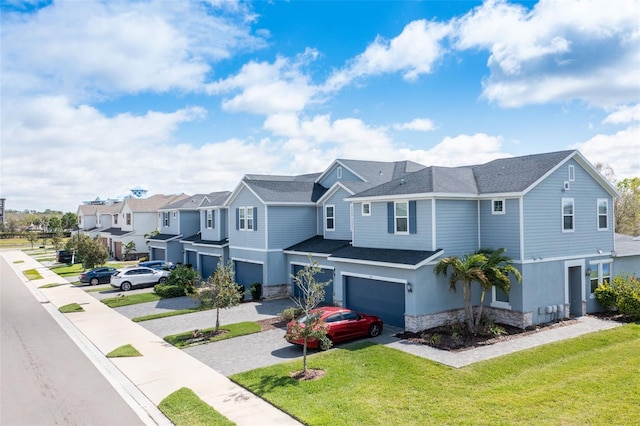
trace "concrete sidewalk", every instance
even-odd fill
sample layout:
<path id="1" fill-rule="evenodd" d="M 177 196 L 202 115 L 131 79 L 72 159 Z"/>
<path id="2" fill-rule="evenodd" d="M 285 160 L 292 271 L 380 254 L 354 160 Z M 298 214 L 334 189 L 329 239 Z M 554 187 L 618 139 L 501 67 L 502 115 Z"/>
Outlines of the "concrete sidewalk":
<path id="1" fill-rule="evenodd" d="M 11 251 L 0 253 L 43 305 L 50 304 L 55 308 L 49 310 L 56 319 L 70 335 L 79 331 L 82 335 L 75 338 L 85 339 L 85 345 L 91 349 L 84 352 L 97 365 L 112 364 L 123 375 L 110 378 L 120 383 L 112 383 L 130 405 L 134 404 L 145 413 L 140 417 L 147 424 L 171 424 L 157 408 L 161 401 L 169 395 L 182 387 L 190 388 L 203 400 L 237 425 L 300 425 L 295 419 L 232 382 L 224 376 L 189 355 L 167 343 L 157 336 L 102 303 L 81 289 L 74 286 L 22 252 Z M 144 356 L 125 358 L 105 358 L 106 353 L 126 344 L 132 344 Z M 79 303 L 86 312 L 61 315 L 57 308 L 71 303 Z M 42 275 L 44 279 L 29 281 L 22 272 L 34 268 Z M 48 284 L 65 284 L 56 287 L 41 288 Z M 135 388 L 143 395 L 137 395 Z"/>

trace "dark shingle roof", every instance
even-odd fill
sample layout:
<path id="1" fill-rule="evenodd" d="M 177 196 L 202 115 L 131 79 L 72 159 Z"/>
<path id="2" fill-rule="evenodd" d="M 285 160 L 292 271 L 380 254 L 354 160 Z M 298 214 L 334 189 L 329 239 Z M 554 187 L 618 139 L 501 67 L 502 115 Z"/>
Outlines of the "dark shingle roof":
<path id="1" fill-rule="evenodd" d="M 311 253 L 330 254 L 339 249 L 349 245 L 351 241 L 347 240 L 336 240 L 326 239 L 321 236 L 315 236 L 311 238 L 285 249 L 285 251 L 292 251 L 305 253 Z"/>
<path id="2" fill-rule="evenodd" d="M 218 207 L 223 206 L 225 202 L 231 193 L 230 191 L 223 191 L 219 192 L 214 192 L 207 194 L 200 207 Z"/>
<path id="3" fill-rule="evenodd" d="M 284 181 L 307 182 L 314 182 L 322 173 L 310 173 L 312 174 L 297 175 L 293 176 L 285 175 L 271 175 L 249 174 L 245 175 L 245 180 L 256 180 L 279 181 Z"/>
<path id="4" fill-rule="evenodd" d="M 158 234 L 148 237 L 149 240 L 160 241 L 165 241 L 178 237 L 178 235 L 166 234 Z"/>
<path id="5" fill-rule="evenodd" d="M 204 245 L 217 246 L 223 246 L 228 244 L 228 240 L 212 241 L 214 240 L 205 240 L 201 239 L 201 235 L 199 233 L 181 239 L 180 241 L 185 242 L 190 242 L 194 244 Z"/>
<path id="6" fill-rule="evenodd" d="M 311 181 L 298 181 L 246 180 L 245 178 L 244 183 L 256 193 L 260 199 L 266 203 L 275 202 L 298 203 L 315 203 L 327 189 Z"/>
<path id="7" fill-rule="evenodd" d="M 374 262 L 389 263 L 414 266 L 436 255 L 441 250 L 431 251 L 410 250 L 390 249 L 367 248 L 348 246 L 340 249 L 331 254 L 331 259 L 336 260 L 335 258 L 361 260 Z"/>
<path id="8" fill-rule="evenodd" d="M 357 193 L 354 198 L 372 197 L 394 195 L 437 193 L 473 195 L 496 193 L 522 192 L 576 151 L 561 151 L 557 152 L 518 157 L 498 159 L 482 165 L 458 167 L 444 167 L 432 166 L 391 181 Z"/>
<path id="9" fill-rule="evenodd" d="M 133 231 L 124 231 L 120 228 L 117 228 L 111 227 L 100 232 L 107 232 L 113 235 L 119 236 L 127 234 Z"/>

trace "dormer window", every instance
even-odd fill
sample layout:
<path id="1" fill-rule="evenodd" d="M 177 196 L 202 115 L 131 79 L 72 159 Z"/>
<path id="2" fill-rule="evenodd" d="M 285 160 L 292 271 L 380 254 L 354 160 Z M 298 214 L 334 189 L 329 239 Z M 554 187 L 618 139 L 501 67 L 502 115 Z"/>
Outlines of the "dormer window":
<path id="1" fill-rule="evenodd" d="M 568 179 L 570 182 L 575 180 L 575 168 L 573 165 L 569 165 L 568 168 Z"/>
<path id="2" fill-rule="evenodd" d="M 338 167 L 337 168 L 337 178 L 340 179 L 342 178 L 342 167 L 340 166 Z"/>
<path id="3" fill-rule="evenodd" d="M 213 227 L 213 211 L 211 210 L 207 210 L 206 213 L 206 226 L 208 229 L 212 229 Z"/>

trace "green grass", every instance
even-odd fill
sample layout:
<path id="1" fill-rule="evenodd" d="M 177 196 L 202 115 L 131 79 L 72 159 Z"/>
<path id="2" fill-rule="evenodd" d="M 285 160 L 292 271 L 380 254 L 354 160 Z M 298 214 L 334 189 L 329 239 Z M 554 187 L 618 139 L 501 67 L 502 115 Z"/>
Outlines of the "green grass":
<path id="1" fill-rule="evenodd" d="M 161 300 L 161 297 L 155 293 L 149 292 L 151 293 L 143 293 L 128 295 L 121 297 L 115 297 L 102 299 L 101 301 L 109 307 L 114 308 L 136 304 L 156 301 Z"/>
<path id="2" fill-rule="evenodd" d="M 127 344 L 113 350 L 106 355 L 108 358 L 125 357 L 138 357 L 142 355 L 137 349 L 130 344 Z"/>
<path id="3" fill-rule="evenodd" d="M 228 331 L 227 333 L 221 334 L 209 339 L 208 342 L 213 342 L 250 334 L 256 333 L 261 331 L 261 326 L 255 322 L 243 322 L 221 326 L 220 329 Z M 181 333 L 164 337 L 164 340 L 173 345 L 179 348 L 190 346 L 189 340 L 192 339 L 192 331 Z M 214 327 L 200 330 L 203 333 L 211 332 L 216 328 Z"/>
<path id="4" fill-rule="evenodd" d="M 0 239 L 0 247 L 5 248 L 21 248 L 26 246 L 30 247 L 30 245 L 31 245 L 27 239 L 23 238 L 8 238 L 6 239 Z M 34 245 L 35 247 L 35 242 Z"/>
<path id="5" fill-rule="evenodd" d="M 42 275 L 35 269 L 31 269 L 23 271 L 23 274 L 30 280 L 36 280 L 43 279 Z"/>
<path id="6" fill-rule="evenodd" d="M 236 425 L 203 401 L 191 390 L 187 388 L 181 388 L 168 396 L 159 404 L 158 408 L 177 426 L 205 426 L 209 425 L 224 426 Z"/>
<path id="7" fill-rule="evenodd" d="M 139 322 L 156 319 L 186 314 L 198 312 L 208 310 L 208 308 L 202 308 L 198 307 L 196 308 L 191 308 L 179 310 L 169 311 L 160 313 L 137 317 L 133 318 L 132 321 Z"/>
<path id="8" fill-rule="evenodd" d="M 49 269 L 54 272 L 58 275 L 63 277 L 70 276 L 76 276 L 81 274 L 84 270 L 83 265 L 79 263 L 71 265 L 66 265 L 54 266 Z"/>
<path id="9" fill-rule="evenodd" d="M 24 263 L 24 260 L 17 260 L 12 263 L 16 264 Z"/>
<path id="10" fill-rule="evenodd" d="M 308 425 L 408 425 L 451 424 L 484 425 L 585 425 L 640 424 L 640 412 L 637 408 L 640 397 L 640 324 L 629 324 L 624 326 L 482 362 L 460 369 L 455 369 L 394 349 L 366 342 L 309 356 L 309 368 L 324 369 L 325 376 L 315 381 L 298 381 L 289 377 L 289 373 L 301 369 L 301 360 L 234 375 L 232 379 Z"/>
<path id="11" fill-rule="evenodd" d="M 59 283 L 50 283 L 52 284 L 48 284 L 37 287 L 40 288 L 51 288 L 63 285 L 65 284 Z"/>
<path id="12" fill-rule="evenodd" d="M 72 303 L 60 307 L 59 310 L 62 313 L 67 313 L 84 312 L 84 310 L 80 304 L 76 303 Z"/>

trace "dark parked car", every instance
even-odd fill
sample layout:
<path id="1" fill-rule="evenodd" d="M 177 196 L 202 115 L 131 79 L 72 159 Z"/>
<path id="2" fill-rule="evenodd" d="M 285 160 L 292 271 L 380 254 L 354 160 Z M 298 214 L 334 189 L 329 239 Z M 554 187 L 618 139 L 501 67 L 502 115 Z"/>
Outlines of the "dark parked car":
<path id="1" fill-rule="evenodd" d="M 56 253 L 56 262 L 63 263 L 71 264 L 74 259 L 74 255 L 73 252 L 62 250 L 58 250 Z"/>
<path id="2" fill-rule="evenodd" d="M 154 260 L 150 261 L 144 261 L 139 263 L 139 266 L 146 267 L 159 270 L 167 270 L 174 269 L 175 265 L 171 262 L 164 261 L 158 260 Z"/>
<path id="3" fill-rule="evenodd" d="M 360 313 L 344 308 L 328 306 L 326 307 L 318 308 L 311 311 L 312 313 L 321 312 L 321 319 L 326 325 L 328 338 L 334 343 L 365 337 L 376 337 L 382 332 L 383 326 L 383 322 L 379 317 Z M 309 339 L 306 344 L 310 348 L 317 348 L 324 350 L 329 349 L 323 342 L 313 339 Z M 306 317 L 304 316 L 292 321 L 288 325 L 288 331 L 290 331 L 296 322 L 304 327 Z M 303 339 L 287 339 L 290 343 L 302 345 Z"/>
<path id="4" fill-rule="evenodd" d="M 111 277 L 118 269 L 111 267 L 99 267 L 85 272 L 80 275 L 80 282 L 85 283 L 89 283 L 92 285 L 96 285 L 100 283 L 110 283 Z"/>

